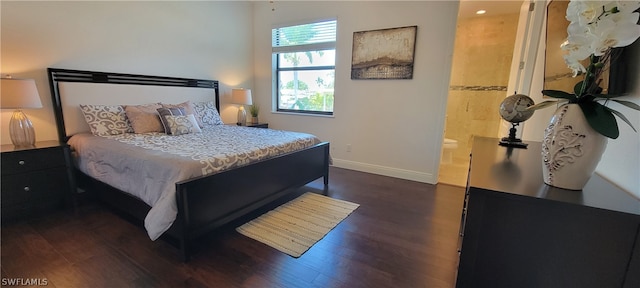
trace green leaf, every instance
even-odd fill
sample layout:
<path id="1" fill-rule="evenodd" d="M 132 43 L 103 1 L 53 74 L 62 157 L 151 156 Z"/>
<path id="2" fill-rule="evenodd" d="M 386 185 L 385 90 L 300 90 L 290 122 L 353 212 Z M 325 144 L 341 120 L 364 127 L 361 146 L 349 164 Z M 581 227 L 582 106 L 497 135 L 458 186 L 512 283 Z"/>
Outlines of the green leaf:
<path id="1" fill-rule="evenodd" d="M 594 94 L 596 95 L 592 95 L 597 98 L 609 99 L 625 96 L 627 95 L 617 94 Z"/>
<path id="2" fill-rule="evenodd" d="M 595 102 L 583 102 L 577 104 L 580 106 L 587 121 L 592 128 L 599 133 L 609 138 L 614 139 L 618 138 L 619 132 L 616 120 L 614 115 L 603 105 L 599 103 Z"/>
<path id="3" fill-rule="evenodd" d="M 554 105 L 558 105 L 567 102 L 566 100 L 547 100 L 528 107 L 527 106 L 526 110 L 537 110 L 548 107 Z"/>
<path id="4" fill-rule="evenodd" d="M 637 104 L 629 101 L 621 100 L 611 100 L 613 101 L 620 104 L 628 107 L 635 110 L 640 111 L 640 105 Z"/>
<path id="5" fill-rule="evenodd" d="M 575 95 L 581 95 L 582 93 L 582 88 L 584 80 L 579 82 L 574 86 L 574 91 Z"/>
<path id="6" fill-rule="evenodd" d="M 633 131 L 637 132 L 637 131 L 630 121 L 621 113 L 618 111 L 617 111 L 605 106 L 605 109 L 609 111 L 614 114 L 620 118 L 631 127 Z"/>
<path id="7" fill-rule="evenodd" d="M 589 94 L 586 94 L 581 97 L 580 96 L 576 102 L 590 102 L 595 100 L 595 98 L 594 96 Z"/>
<path id="8" fill-rule="evenodd" d="M 577 99 L 576 96 L 577 95 L 567 93 L 567 92 L 555 90 L 544 90 L 543 89 L 542 94 L 550 97 L 563 99 L 567 99 L 571 101 L 575 101 Z"/>

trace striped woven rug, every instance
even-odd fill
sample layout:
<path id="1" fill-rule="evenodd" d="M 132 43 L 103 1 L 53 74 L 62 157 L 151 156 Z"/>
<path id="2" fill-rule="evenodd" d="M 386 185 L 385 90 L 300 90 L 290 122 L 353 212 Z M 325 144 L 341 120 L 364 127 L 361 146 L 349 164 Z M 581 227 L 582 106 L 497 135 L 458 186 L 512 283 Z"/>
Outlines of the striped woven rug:
<path id="1" fill-rule="evenodd" d="M 300 256 L 355 210 L 360 205 L 346 201 L 334 199 L 310 192 L 308 192 L 255 219 L 236 228 L 238 232 L 255 240 L 259 241 L 296 258 Z"/>

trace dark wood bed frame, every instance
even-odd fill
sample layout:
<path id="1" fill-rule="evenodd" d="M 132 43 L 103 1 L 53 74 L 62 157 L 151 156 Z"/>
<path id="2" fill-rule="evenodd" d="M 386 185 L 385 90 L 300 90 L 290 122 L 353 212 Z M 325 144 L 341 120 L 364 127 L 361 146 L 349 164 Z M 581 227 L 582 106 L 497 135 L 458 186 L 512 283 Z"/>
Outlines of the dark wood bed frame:
<path id="1" fill-rule="evenodd" d="M 192 243 L 194 239 L 285 195 L 319 178 L 323 178 L 325 195 L 328 189 L 329 143 L 324 142 L 308 148 L 216 174 L 189 179 L 175 184 L 178 209 L 177 218 L 169 230 L 162 235 L 177 239 L 182 260 L 188 262 L 192 253 Z M 49 68 L 48 74 L 59 140 L 65 142 L 70 138 L 66 133 L 61 100 L 58 88 L 59 82 L 76 82 L 192 87 L 212 90 L 212 97 L 215 96 L 216 107 L 220 112 L 218 81 L 210 80 L 86 71 Z M 79 186 L 139 221 L 143 221 L 151 207 L 136 197 L 85 175 L 76 168 Z"/>

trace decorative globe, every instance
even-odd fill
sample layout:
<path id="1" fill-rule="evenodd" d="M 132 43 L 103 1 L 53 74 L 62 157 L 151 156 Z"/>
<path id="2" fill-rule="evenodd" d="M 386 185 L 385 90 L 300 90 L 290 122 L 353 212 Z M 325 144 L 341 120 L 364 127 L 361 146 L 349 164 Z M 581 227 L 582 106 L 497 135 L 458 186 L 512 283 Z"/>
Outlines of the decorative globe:
<path id="1" fill-rule="evenodd" d="M 533 115 L 534 111 L 532 110 L 526 110 L 526 108 L 535 104 L 533 100 L 529 97 L 525 95 L 521 94 L 515 94 L 505 98 L 500 105 L 499 112 L 501 117 L 505 120 L 512 123 L 519 123 L 527 120 Z"/>

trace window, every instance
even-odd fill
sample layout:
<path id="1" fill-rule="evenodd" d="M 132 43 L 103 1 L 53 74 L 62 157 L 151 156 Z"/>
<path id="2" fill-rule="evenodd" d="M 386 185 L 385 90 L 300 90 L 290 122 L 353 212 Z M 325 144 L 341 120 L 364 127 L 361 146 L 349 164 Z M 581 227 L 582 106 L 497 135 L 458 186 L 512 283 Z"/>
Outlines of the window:
<path id="1" fill-rule="evenodd" d="M 274 62 L 274 79 L 277 84 L 274 90 L 277 104 L 277 111 L 303 113 L 333 115 L 335 72 L 336 19 L 300 25 L 283 27 L 272 29 L 272 50 Z"/>

